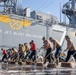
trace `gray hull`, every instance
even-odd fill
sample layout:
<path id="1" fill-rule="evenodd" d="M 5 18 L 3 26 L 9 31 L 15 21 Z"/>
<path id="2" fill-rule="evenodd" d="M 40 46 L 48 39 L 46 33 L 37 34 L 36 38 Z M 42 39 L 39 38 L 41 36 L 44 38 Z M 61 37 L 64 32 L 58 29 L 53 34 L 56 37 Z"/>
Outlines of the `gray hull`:
<path id="1" fill-rule="evenodd" d="M 40 48 L 43 44 L 42 38 L 43 36 L 47 36 L 47 32 L 46 34 L 47 30 L 46 26 L 41 25 L 37 24 L 33 26 L 25 27 L 23 27 L 18 30 L 11 28 L 10 23 L 6 23 L 0 22 L 0 46 L 3 47 L 9 48 L 10 47 L 15 47 L 16 46 L 17 48 L 18 44 L 23 44 L 27 42 L 29 44 L 30 41 L 33 40 L 34 40 L 37 45 L 37 48 Z M 49 27 L 49 38 L 51 36 L 56 39 L 60 42 L 63 34 L 63 32 L 53 30 L 52 27 Z M 73 41 L 76 47 L 76 41 L 75 43 L 76 37 L 74 36 L 73 36 L 71 31 L 68 31 L 67 33 L 71 38 Z M 63 47 L 65 50 L 66 45 L 66 41 L 64 41 Z"/>

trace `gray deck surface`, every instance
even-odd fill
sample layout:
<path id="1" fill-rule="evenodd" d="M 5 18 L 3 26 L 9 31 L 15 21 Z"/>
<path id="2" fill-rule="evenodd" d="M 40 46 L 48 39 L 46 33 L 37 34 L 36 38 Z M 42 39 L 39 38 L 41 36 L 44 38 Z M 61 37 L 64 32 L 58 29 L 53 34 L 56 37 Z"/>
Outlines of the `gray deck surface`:
<path id="1" fill-rule="evenodd" d="M 76 67 L 75 68 L 62 68 L 60 67 L 60 68 L 46 68 L 45 70 L 44 68 L 41 67 L 36 67 L 36 66 L 27 66 L 27 65 L 22 65 L 21 67 L 20 65 L 7 65 L 7 64 L 2 64 L 0 63 L 0 65 L 1 67 L 0 67 L 0 75 L 76 75 Z M 4 65 L 5 65 L 5 66 Z M 3 66 L 4 66 L 4 67 Z M 2 67 L 3 67 L 3 68 Z"/>

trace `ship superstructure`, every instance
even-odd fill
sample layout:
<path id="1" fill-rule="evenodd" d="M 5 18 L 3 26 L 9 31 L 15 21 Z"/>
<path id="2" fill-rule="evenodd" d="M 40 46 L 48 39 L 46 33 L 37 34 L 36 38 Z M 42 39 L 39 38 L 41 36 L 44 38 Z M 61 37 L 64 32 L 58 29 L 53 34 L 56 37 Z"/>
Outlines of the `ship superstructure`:
<path id="1" fill-rule="evenodd" d="M 20 43 L 28 42 L 29 43 L 32 39 L 36 41 L 34 42 L 36 42 L 38 47 L 40 47 L 39 44 L 40 46 L 39 42 L 40 43 L 42 44 L 42 40 L 41 40 L 43 36 L 49 36 L 49 32 L 51 32 L 47 29 L 51 26 L 51 24 L 54 20 L 54 23 L 58 23 L 56 19 L 55 21 L 54 18 L 57 19 L 57 18 L 50 14 L 45 14 L 43 13 L 39 14 L 40 12 L 39 13 L 35 14 L 32 12 L 30 12 L 30 8 L 27 8 L 19 10 L 19 7 L 18 9 L 16 5 L 17 1 L 18 0 L 12 0 L 14 1 L 10 0 L 7 0 L 3 1 L 1 0 L 1 4 L 2 3 L 4 3 L 4 9 L 1 13 L 0 16 L 1 20 L 0 18 L 1 23 L 0 27 L 1 41 L 0 43 L 1 47 L 6 46 L 10 47 L 15 46 L 16 46 Z M 38 18 L 38 17 L 42 17 L 44 18 L 45 16 L 45 20 L 43 19 Z M 36 16 L 35 15 L 37 16 L 37 18 L 33 18 Z M 3 20 L 4 18 L 5 20 L 5 21 Z M 34 15 L 33 17 L 31 16 Z M 4 37 L 5 36 L 7 37 Z M 22 38 L 24 39 L 21 39 Z"/>

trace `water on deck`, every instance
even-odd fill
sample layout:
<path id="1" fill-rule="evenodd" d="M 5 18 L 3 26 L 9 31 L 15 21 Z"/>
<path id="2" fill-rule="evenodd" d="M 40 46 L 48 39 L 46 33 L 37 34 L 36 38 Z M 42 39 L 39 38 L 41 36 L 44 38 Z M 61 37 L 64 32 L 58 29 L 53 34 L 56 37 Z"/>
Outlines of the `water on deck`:
<path id="1" fill-rule="evenodd" d="M 63 67 L 65 68 L 60 67 L 56 68 L 48 68 L 38 67 L 34 65 L 35 66 L 23 65 L 13 65 L 9 64 L 9 66 L 6 62 L 5 64 L 3 63 L 2 62 L 0 69 L 0 75 L 76 75 L 76 67 L 72 68 L 67 68 Z M 76 64 L 76 63 L 75 62 L 75 64 Z"/>

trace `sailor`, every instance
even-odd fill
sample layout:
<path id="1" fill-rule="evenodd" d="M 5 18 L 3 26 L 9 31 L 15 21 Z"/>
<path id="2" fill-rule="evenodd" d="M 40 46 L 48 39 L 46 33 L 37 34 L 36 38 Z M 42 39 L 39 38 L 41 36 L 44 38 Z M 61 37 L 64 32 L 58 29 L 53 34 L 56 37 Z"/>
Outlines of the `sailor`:
<path id="1" fill-rule="evenodd" d="M 56 50 L 55 55 L 55 59 L 57 59 L 60 55 L 61 51 L 61 47 L 59 42 L 53 38 L 51 36 L 49 39 L 53 44 L 53 50 Z"/>
<path id="2" fill-rule="evenodd" d="M 30 43 L 31 45 L 30 51 L 31 49 L 31 54 L 29 58 L 33 60 L 34 62 L 36 59 L 36 45 L 33 39 Z"/>
<path id="3" fill-rule="evenodd" d="M 26 43 L 24 43 L 24 45 L 26 53 L 28 53 L 30 49 L 29 45 Z"/>
<path id="4" fill-rule="evenodd" d="M 50 64 L 51 62 L 51 53 L 52 49 L 50 41 L 48 40 L 44 37 L 42 38 L 43 42 L 43 47 L 45 51 L 46 49 L 46 53 L 44 58 L 45 58 L 44 64 L 45 62 L 46 64 L 46 58 L 49 62 Z"/>
<path id="5" fill-rule="evenodd" d="M 20 44 L 19 45 L 18 55 L 19 53 L 18 57 L 19 55 L 19 61 L 22 57 L 23 59 L 24 53 L 23 46 L 24 45 Z"/>
<path id="6" fill-rule="evenodd" d="M 24 43 L 24 47 L 23 45 L 24 51 L 24 58 L 26 56 L 27 52 L 27 47 L 28 49 L 27 43 Z"/>
<path id="7" fill-rule="evenodd" d="M 12 48 L 13 54 L 12 52 L 12 57 L 13 61 L 17 59 L 18 55 L 18 50 L 16 48 Z"/>
<path id="8" fill-rule="evenodd" d="M 3 53 L 2 61 L 4 61 L 4 59 L 7 59 L 8 61 L 7 55 L 7 51 L 2 48 L 1 51 L 2 49 Z"/>
<path id="9" fill-rule="evenodd" d="M 24 53 L 26 54 L 25 57 L 26 60 L 30 58 L 29 57 L 31 53 L 31 51 L 29 45 L 26 43 L 24 43 L 25 48 L 25 52 Z M 31 42 L 29 43 L 30 45 L 31 47 Z"/>
<path id="10" fill-rule="evenodd" d="M 68 62 L 71 56 L 72 54 L 75 59 L 76 61 L 76 52 L 75 47 L 72 41 L 71 41 L 69 36 L 67 35 L 66 34 L 65 38 L 67 42 L 67 47 L 64 51 L 68 50 L 67 55 L 65 62 Z"/>

